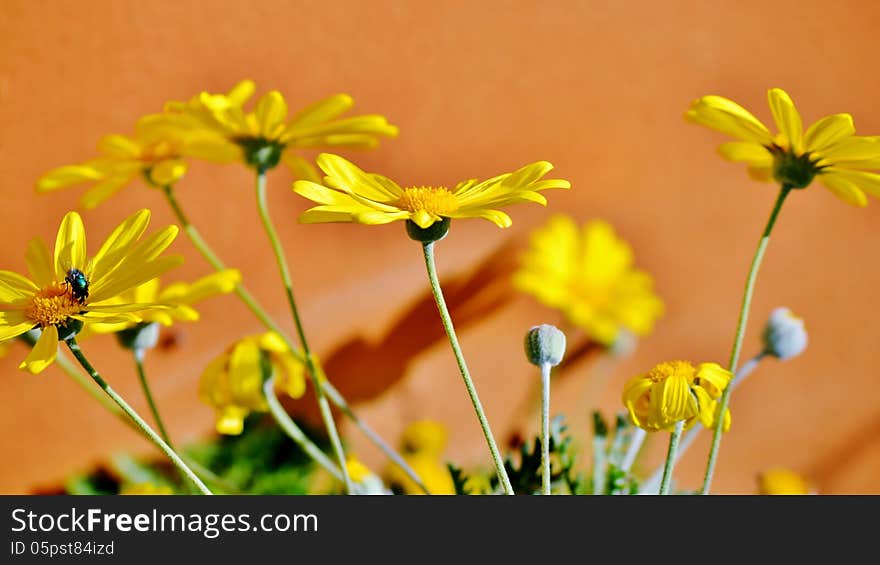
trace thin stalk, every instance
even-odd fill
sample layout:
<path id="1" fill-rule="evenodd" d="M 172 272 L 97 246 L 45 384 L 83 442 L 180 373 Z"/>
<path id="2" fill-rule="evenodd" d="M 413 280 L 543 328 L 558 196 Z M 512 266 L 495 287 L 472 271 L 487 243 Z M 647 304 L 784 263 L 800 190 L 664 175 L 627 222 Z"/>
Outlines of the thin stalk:
<path id="1" fill-rule="evenodd" d="M 144 367 L 145 350 L 142 348 L 137 348 L 132 350 L 138 376 L 143 392 L 155 423 L 162 438 L 172 449 L 175 449 L 162 419 L 160 415 L 147 379 Z"/>
<path id="2" fill-rule="evenodd" d="M 676 423 L 674 430 L 671 435 L 664 470 L 663 476 L 658 494 L 663 495 L 668 495 L 670 487 L 672 475 L 676 459 L 676 453 L 683 429 L 685 421 L 681 420 Z"/>
<path id="3" fill-rule="evenodd" d="M 74 337 L 70 337 L 66 341 L 68 347 L 73 355 L 95 382 L 119 407 L 137 426 L 174 464 L 199 490 L 202 494 L 209 495 L 213 494 L 181 458 L 137 413 L 100 375 L 84 355 Z"/>
<path id="4" fill-rule="evenodd" d="M 738 361 L 747 324 L 750 306 L 759 269 L 768 244 L 770 236 L 784 201 L 792 188 L 787 185 L 783 185 L 769 217 L 751 265 L 747 279 L 732 351 L 728 366 L 731 372 L 735 371 Z M 718 425 L 715 429 L 703 483 L 700 493 L 704 495 L 709 494 L 721 440 L 723 425 Z M 719 414 L 723 416 L 728 408 L 732 387 L 728 386 L 722 394 Z"/>
<path id="5" fill-rule="evenodd" d="M 647 432 L 641 428 L 637 428 L 630 439 L 630 441 L 620 467 L 622 471 L 626 472 L 630 471 L 640 450 L 643 445 L 647 435 Z"/>
<path id="6" fill-rule="evenodd" d="M 507 495 L 515 495 L 506 471 L 498 448 L 478 396 L 465 361 L 442 291 L 436 269 L 434 257 L 434 242 L 423 243 L 423 252 L 430 284 L 441 318 L 445 330 L 456 358 L 458 366 L 484 435 L 494 462 L 499 480 Z"/>
<path id="7" fill-rule="evenodd" d="M 540 369 L 541 369 L 542 389 L 542 433 L 541 437 L 542 449 L 542 494 L 547 495 L 551 495 L 551 471 L 549 445 L 550 428 L 549 424 L 550 388 L 551 364 L 547 363 L 542 363 Z"/>
<path id="8" fill-rule="evenodd" d="M 331 401 L 362 430 L 365 435 L 427 493 L 427 489 L 419 477 L 395 450 L 391 447 L 362 419 L 355 414 L 342 395 L 329 381 L 324 381 L 324 389 Z M 175 196 L 171 186 L 163 186 L 162 190 L 182 229 L 197 250 L 216 271 L 221 271 L 227 268 L 190 222 Z M 306 358 L 289 337 L 274 321 L 253 295 L 240 282 L 235 289 L 236 294 L 266 329 L 279 335 L 296 358 L 305 365 Z"/>
<path id="9" fill-rule="evenodd" d="M 389 445 L 363 420 L 353 411 L 339 391 L 328 381 L 324 381 L 324 388 L 328 397 L 369 439 L 420 488 L 425 494 L 430 495 L 431 493 L 428 488 L 419 476 L 405 460 Z"/>
<path id="10" fill-rule="evenodd" d="M 301 449 L 338 480 L 342 481 L 343 479 L 338 467 L 310 440 L 299 426 L 292 420 L 278 400 L 274 387 L 276 380 L 272 377 L 265 381 L 263 389 L 271 414 L 282 429 Z"/>
<path id="11" fill-rule="evenodd" d="M 266 179 L 265 170 L 259 169 L 256 176 L 256 193 L 259 214 L 266 233 L 270 241 L 278 266 L 300 342 L 304 355 L 307 368 L 316 396 L 323 421 L 336 456 L 346 490 L 350 495 L 353 491 L 353 487 L 347 470 L 345 454 L 317 368 L 310 350 L 293 292 L 292 287 L 292 282 L 283 248 L 273 223 L 269 214 L 266 196 Z"/>

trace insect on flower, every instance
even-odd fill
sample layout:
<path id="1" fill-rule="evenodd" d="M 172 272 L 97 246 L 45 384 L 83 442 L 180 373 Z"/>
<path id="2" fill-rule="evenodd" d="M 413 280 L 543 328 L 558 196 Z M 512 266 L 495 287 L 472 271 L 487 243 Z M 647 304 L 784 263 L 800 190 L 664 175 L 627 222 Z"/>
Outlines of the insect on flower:
<path id="1" fill-rule="evenodd" d="M 89 295 L 89 282 L 85 274 L 77 268 L 70 268 L 67 272 L 64 280 L 68 286 L 73 296 L 80 304 L 84 304 Z"/>

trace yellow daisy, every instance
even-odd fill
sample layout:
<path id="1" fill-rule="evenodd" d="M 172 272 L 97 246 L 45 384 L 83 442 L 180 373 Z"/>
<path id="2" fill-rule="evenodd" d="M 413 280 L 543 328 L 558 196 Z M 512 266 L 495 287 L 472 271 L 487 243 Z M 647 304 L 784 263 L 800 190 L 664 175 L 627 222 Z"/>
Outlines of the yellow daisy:
<path id="1" fill-rule="evenodd" d="M 806 495 L 811 493 L 811 486 L 805 478 L 794 472 L 788 469 L 779 467 L 774 467 L 761 472 L 758 476 L 758 484 L 759 494 L 764 495 Z"/>
<path id="2" fill-rule="evenodd" d="M 455 495 L 455 488 L 451 474 L 443 458 L 448 439 L 447 431 L 441 423 L 427 420 L 412 423 L 404 430 L 402 439 L 404 460 L 423 482 L 432 495 Z M 387 467 L 386 474 L 388 483 L 403 494 L 421 495 L 425 493 L 416 482 L 412 480 L 406 472 L 397 465 L 391 464 Z"/>
<path id="3" fill-rule="evenodd" d="M 269 408 L 263 392 L 263 382 L 274 374 L 276 381 L 276 387 L 292 398 L 300 398 L 305 392 L 306 368 L 293 354 L 280 336 L 270 331 L 260 335 L 249 336 L 237 341 L 207 366 L 202 374 L 199 387 L 199 397 L 205 403 L 213 407 L 217 411 L 216 428 L 219 433 L 229 435 L 239 435 L 243 430 L 244 419 L 252 412 L 267 412 Z"/>
<path id="4" fill-rule="evenodd" d="M 163 288 L 158 277 L 117 296 L 113 303 L 159 303 L 169 307 L 165 309 L 152 309 L 138 313 L 140 322 L 96 323 L 91 325 L 91 330 L 96 333 L 114 333 L 143 324 L 157 323 L 168 327 L 177 321 L 198 321 L 201 315 L 192 305 L 213 296 L 233 292 L 241 280 L 241 273 L 235 269 L 226 269 L 203 277 L 192 283 L 176 282 Z"/>
<path id="5" fill-rule="evenodd" d="M 623 329 L 641 336 L 649 334 L 658 318 L 663 314 L 664 305 L 653 289 L 653 281 L 649 273 L 633 268 L 633 252 L 630 246 L 615 234 L 612 225 L 596 219 L 579 226 L 568 216 L 556 215 L 547 224 L 532 233 L 529 248 L 520 260 L 520 266 L 513 279 L 514 287 L 535 297 L 545 305 L 559 310 L 574 324 L 581 328 L 594 340 L 606 346 L 612 345 Z"/>
<path id="6" fill-rule="evenodd" d="M 166 104 L 164 117 L 168 122 L 186 130 L 206 129 L 218 134 L 213 140 L 237 150 L 240 159 L 251 166 L 264 170 L 274 167 L 282 159 L 302 178 L 315 178 L 314 167 L 292 150 L 299 149 L 328 148 L 372 148 L 378 144 L 381 137 L 395 137 L 399 130 L 382 115 L 364 115 L 344 118 L 340 117 L 354 105 L 353 99 L 348 94 L 337 94 L 321 100 L 290 116 L 286 100 L 280 92 L 273 90 L 261 96 L 251 111 L 244 108 L 255 92 L 254 81 L 242 80 L 226 94 L 214 94 L 203 92 L 186 102 L 173 101 Z M 204 144 L 201 148 L 203 154 L 212 154 L 212 149 Z"/>
<path id="7" fill-rule="evenodd" d="M 636 376 L 629 380 L 624 387 L 622 398 L 634 424 L 647 431 L 672 431 L 678 421 L 685 421 L 685 426 L 689 427 L 698 421 L 708 428 L 715 428 L 719 408 L 718 400 L 734 375 L 716 363 L 703 363 L 696 367 L 688 361 L 673 361 L 659 364 L 645 374 Z M 728 409 L 724 416 L 724 431 L 730 428 L 730 414 Z"/>
<path id="8" fill-rule="evenodd" d="M 302 223 L 351 222 L 371 225 L 384 224 L 399 220 L 410 220 L 422 230 L 448 218 L 484 218 L 505 229 L 512 224 L 510 217 L 497 208 L 520 202 L 535 202 L 546 206 L 546 199 L 538 192 L 552 188 L 570 188 L 570 182 L 560 179 L 540 179 L 554 167 L 549 162 L 541 161 L 527 165 L 512 173 L 505 173 L 481 182 L 473 179 L 460 182 L 451 190 L 445 187 L 416 186 L 404 188 L 386 177 L 364 171 L 340 156 L 325 153 L 318 156 L 317 163 L 325 174 L 323 185 L 303 180 L 294 182 L 295 192 L 319 204 L 299 216 Z"/>
<path id="9" fill-rule="evenodd" d="M 75 334 L 83 324 L 137 321 L 141 319 L 137 313 L 164 306 L 153 304 L 120 303 L 115 297 L 183 263 L 181 256 L 160 256 L 176 237 L 178 230 L 176 226 L 167 226 L 151 236 L 141 240 L 150 218 L 150 210 L 141 210 L 123 221 L 110 235 L 94 256 L 88 258 L 85 231 L 81 217 L 75 212 L 69 212 L 62 221 L 58 231 L 53 256 L 41 239 L 30 241 L 26 256 L 30 278 L 8 271 L 0 271 L 0 344 L 35 328 L 42 330 L 39 339 L 20 367 L 34 373 L 42 372 L 56 357 L 59 340 Z"/>
<path id="10" fill-rule="evenodd" d="M 142 178 L 151 186 L 163 187 L 175 184 L 187 172 L 187 163 L 183 157 L 193 154 L 197 148 L 208 144 L 209 133 L 169 127 L 155 120 L 143 119 L 137 123 L 136 133 L 132 136 L 112 134 L 101 139 L 98 145 L 100 157 L 83 163 L 59 167 L 43 175 L 37 182 L 37 192 L 49 192 L 85 183 L 93 184 L 83 196 L 81 203 L 86 209 L 92 209 L 114 195 L 136 179 Z M 224 157 L 222 147 L 212 159 L 222 162 L 235 157 L 228 152 Z"/>
<path id="11" fill-rule="evenodd" d="M 880 168 L 880 137 L 856 136 L 852 115 L 844 113 L 827 116 L 812 124 L 804 131 L 801 117 L 788 94 L 783 89 L 773 88 L 768 91 L 769 106 L 779 132 L 774 135 L 754 116 L 738 104 L 726 98 L 712 95 L 702 97 L 693 102 L 684 117 L 689 121 L 714 129 L 738 139 L 720 146 L 719 151 L 723 157 L 731 161 L 745 163 L 751 176 L 759 180 L 777 182 L 789 189 L 803 189 L 810 185 L 815 178 L 844 202 L 858 206 L 867 206 L 866 192 L 874 196 L 880 196 L 880 174 L 868 171 Z"/>

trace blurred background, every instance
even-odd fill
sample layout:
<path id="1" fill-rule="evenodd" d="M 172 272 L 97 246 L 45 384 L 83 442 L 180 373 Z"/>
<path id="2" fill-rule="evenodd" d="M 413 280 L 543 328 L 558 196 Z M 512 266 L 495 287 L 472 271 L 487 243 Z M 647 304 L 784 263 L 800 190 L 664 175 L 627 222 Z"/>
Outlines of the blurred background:
<path id="1" fill-rule="evenodd" d="M 0 5 L 0 226 L 0 268 L 23 272 L 25 244 L 35 235 L 51 239 L 64 212 L 77 208 L 82 189 L 37 196 L 33 184 L 46 170 L 92 158 L 97 140 L 107 133 L 131 133 L 136 118 L 201 91 L 224 92 L 243 77 L 256 80 L 259 92 L 278 88 L 294 109 L 341 91 L 355 97 L 354 113 L 384 113 L 402 132 L 373 152 L 343 152 L 363 167 L 409 184 L 453 184 L 461 179 L 490 176 L 542 158 L 555 164 L 554 176 L 572 180 L 572 191 L 548 191 L 549 208 L 522 204 L 508 210 L 515 223 L 506 231 L 483 221 L 458 221 L 437 250 L 440 275 L 450 286 L 470 280 L 491 294 L 476 307 L 451 298 L 462 344 L 493 429 L 500 439 L 537 428 L 522 410 L 539 376 L 522 355 L 523 332 L 536 323 L 560 323 L 561 316 L 508 287 L 504 268 L 526 245 L 528 233 L 561 211 L 580 221 L 604 218 L 634 247 L 637 265 L 652 274 L 667 313 L 628 357 L 585 355 L 564 367 L 553 390 L 553 413 L 565 412 L 574 434 L 588 448 L 590 406 L 610 415 L 621 409 L 620 388 L 628 378 L 668 359 L 727 362 L 748 265 L 776 193 L 714 153 L 723 136 L 685 123 L 681 115 L 695 97 L 713 93 L 733 98 L 769 123 L 766 89 L 781 86 L 792 95 L 807 124 L 830 113 L 851 112 L 860 134 L 880 134 L 880 86 L 868 61 L 874 60 L 880 4 L 866 0 L 834 3 L 806 1 L 510 2 L 261 1 L 43 2 L 1 0 Z M 760 329 L 773 307 L 787 305 L 806 320 L 811 342 L 805 354 L 789 362 L 766 361 L 732 398 L 734 425 L 722 446 L 714 489 L 724 493 L 755 493 L 757 472 L 780 465 L 801 473 L 822 493 L 880 493 L 880 383 L 877 369 L 880 201 L 854 210 L 817 185 L 788 199 L 759 277 L 744 354 L 758 352 Z M 310 204 L 290 191 L 290 173 L 281 166 L 268 177 L 272 210 L 285 242 L 307 331 L 330 376 L 374 427 L 394 444 L 407 423 L 424 417 L 441 421 L 450 431 L 449 459 L 463 466 L 490 465 L 486 447 L 429 297 L 419 246 L 406 237 L 403 226 L 299 225 L 295 219 Z M 149 445 L 105 412 L 56 367 L 34 377 L 16 369 L 26 350 L 17 343 L 0 362 L 0 493 L 26 493 L 45 489 L 115 453 L 153 454 Z M 254 207 L 252 174 L 242 166 L 195 163 L 177 191 L 195 224 L 286 329 L 292 330 L 277 271 Z M 201 323 L 176 325 L 146 362 L 169 429 L 181 444 L 213 434 L 213 411 L 195 396 L 201 369 L 235 338 L 262 329 L 232 295 L 204 302 Z M 89 233 L 102 237 L 126 215 L 144 206 L 153 209 L 153 226 L 174 222 L 160 194 L 137 182 L 103 207 L 82 213 Z M 115 388 L 147 414 L 130 360 L 107 336 L 88 339 L 89 355 Z M 705 433 L 675 470 L 681 487 L 699 486 L 709 438 Z M 188 260 L 169 280 L 190 280 L 210 270 L 182 235 L 172 248 Z M 347 423 L 341 424 L 349 447 L 371 465 L 384 465 L 381 456 Z M 649 472 L 664 458 L 668 435 L 650 436 L 638 468 Z M 501 266 L 498 277 L 485 279 L 486 266 Z"/>

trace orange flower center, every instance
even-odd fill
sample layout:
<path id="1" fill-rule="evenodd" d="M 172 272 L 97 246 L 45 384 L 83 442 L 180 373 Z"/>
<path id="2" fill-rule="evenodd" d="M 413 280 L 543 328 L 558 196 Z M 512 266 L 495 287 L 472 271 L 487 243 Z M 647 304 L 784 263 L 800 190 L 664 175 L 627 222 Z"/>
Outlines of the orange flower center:
<path id="1" fill-rule="evenodd" d="M 444 187 L 412 187 L 404 189 L 404 193 L 397 205 L 401 208 L 413 212 L 423 210 L 429 213 L 439 216 L 446 216 L 458 209 L 458 202 L 454 194 Z"/>
<path id="2" fill-rule="evenodd" d="M 672 361 L 660 363 L 647 373 L 645 376 L 653 382 L 658 383 L 663 381 L 673 376 L 678 376 L 685 377 L 689 383 L 692 382 L 695 373 L 695 369 L 693 365 L 686 361 Z"/>
<path id="3" fill-rule="evenodd" d="M 83 309 L 83 305 L 78 302 L 69 286 L 63 283 L 56 283 L 37 292 L 25 308 L 25 314 L 28 320 L 44 328 L 54 325 L 64 324 L 73 315 L 80 313 Z"/>

